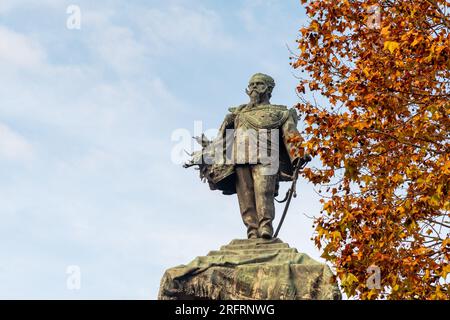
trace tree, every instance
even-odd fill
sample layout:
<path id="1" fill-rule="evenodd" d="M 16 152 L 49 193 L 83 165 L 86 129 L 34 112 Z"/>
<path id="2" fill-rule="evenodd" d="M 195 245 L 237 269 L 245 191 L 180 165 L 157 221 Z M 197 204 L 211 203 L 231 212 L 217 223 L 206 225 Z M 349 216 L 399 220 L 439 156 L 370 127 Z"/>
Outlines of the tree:
<path id="1" fill-rule="evenodd" d="M 322 196 L 323 212 L 315 221 L 315 244 L 323 250 L 323 257 L 333 265 L 346 295 L 363 299 L 449 299 L 450 199 L 450 18 L 449 14 L 450 0 L 406 0 L 402 1 L 358 0 L 331 1 L 327 0 L 302 0 L 310 20 L 300 31 L 298 42 L 299 50 L 292 63 L 293 67 L 307 74 L 300 81 L 297 90 L 302 94 L 307 90 L 320 95 L 324 104 L 302 97 L 297 107 L 304 118 L 304 136 L 291 138 L 297 142 L 297 148 L 291 152 L 308 153 L 320 160 L 322 166 L 304 170 L 303 176 L 319 186 Z M 370 270 L 380 270 L 380 287 L 370 285 Z"/>

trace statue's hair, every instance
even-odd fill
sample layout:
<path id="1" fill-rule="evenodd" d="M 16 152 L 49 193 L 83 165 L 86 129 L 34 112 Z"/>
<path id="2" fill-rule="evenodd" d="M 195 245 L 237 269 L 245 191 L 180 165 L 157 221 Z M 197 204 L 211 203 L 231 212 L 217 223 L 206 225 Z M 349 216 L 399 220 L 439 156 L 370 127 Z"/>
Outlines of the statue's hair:
<path id="1" fill-rule="evenodd" d="M 275 87 L 275 83 L 274 79 L 270 76 L 266 74 L 260 73 L 255 73 L 250 79 L 250 81 L 257 79 L 258 79 L 262 80 L 265 84 L 273 89 Z"/>

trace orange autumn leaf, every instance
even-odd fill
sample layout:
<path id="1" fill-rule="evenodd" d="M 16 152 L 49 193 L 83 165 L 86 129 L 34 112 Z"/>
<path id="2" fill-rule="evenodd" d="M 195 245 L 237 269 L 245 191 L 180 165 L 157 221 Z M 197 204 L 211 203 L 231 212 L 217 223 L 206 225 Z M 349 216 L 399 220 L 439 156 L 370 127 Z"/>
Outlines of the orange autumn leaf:
<path id="1" fill-rule="evenodd" d="M 347 295 L 363 299 L 450 299 L 449 269 L 450 257 L 450 2 L 446 0 L 387 1 L 375 0 L 341 1 L 315 0 L 302 0 L 311 22 L 302 26 L 292 66 L 307 75 L 300 79 L 299 93 L 308 87 L 314 94 L 302 94 L 297 108 L 303 116 L 304 135 L 297 148 L 317 158 L 322 165 L 303 171 L 304 176 L 321 190 L 323 209 L 315 221 L 315 244 L 323 251 L 322 257 L 332 264 Z M 378 266 L 381 274 L 381 288 L 371 288 L 366 281 L 370 275 L 367 270 L 372 266 Z"/>
<path id="2" fill-rule="evenodd" d="M 397 49 L 399 48 L 399 43 L 394 41 L 386 41 L 384 44 L 384 48 L 390 51 L 390 53 L 392 53 Z"/>

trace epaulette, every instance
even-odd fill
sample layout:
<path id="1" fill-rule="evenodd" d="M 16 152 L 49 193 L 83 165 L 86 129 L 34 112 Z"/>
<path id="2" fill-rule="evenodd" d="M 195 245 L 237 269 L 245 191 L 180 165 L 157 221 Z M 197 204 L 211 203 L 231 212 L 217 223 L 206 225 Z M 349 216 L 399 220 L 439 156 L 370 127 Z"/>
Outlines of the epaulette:
<path id="1" fill-rule="evenodd" d="M 241 104 L 243 105 L 240 105 L 236 107 L 230 107 L 228 110 L 232 113 L 238 113 L 242 108 L 246 106 L 246 104 Z"/>
<path id="2" fill-rule="evenodd" d="M 288 107 L 284 105 L 272 105 L 272 106 L 284 109 L 286 109 L 287 111 Z"/>

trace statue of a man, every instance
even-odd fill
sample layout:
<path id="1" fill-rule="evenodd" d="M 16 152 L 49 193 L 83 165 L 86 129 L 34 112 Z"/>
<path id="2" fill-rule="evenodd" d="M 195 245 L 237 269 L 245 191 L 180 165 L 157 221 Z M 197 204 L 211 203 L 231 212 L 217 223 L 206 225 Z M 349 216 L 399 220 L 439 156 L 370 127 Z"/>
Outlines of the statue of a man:
<path id="1" fill-rule="evenodd" d="M 276 83 L 273 78 L 260 72 L 251 77 L 246 92 L 250 98 L 250 102 L 230 109 L 219 130 L 218 138 L 208 144 L 201 143 L 209 146 L 209 151 L 205 147 L 201 154 L 203 160 L 208 156 L 221 154 L 224 147 L 225 162 L 219 161 L 200 164 L 194 161 L 200 160 L 197 153 L 197 160 L 192 160 L 190 165 L 199 164 L 201 176 L 207 178 L 211 189 L 221 189 L 225 195 L 237 193 L 242 219 L 247 228 L 247 238 L 261 238 L 270 239 L 273 235 L 273 222 L 275 215 L 274 199 L 278 193 L 279 181 L 292 181 L 294 167 L 299 160 L 298 156 L 290 154 L 293 145 L 290 141 L 291 136 L 299 135 L 297 128 L 297 114 L 295 109 L 289 109 L 285 106 L 270 104 L 271 95 Z"/>

